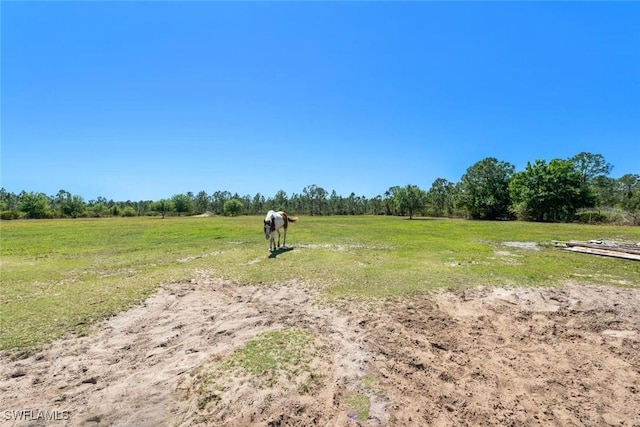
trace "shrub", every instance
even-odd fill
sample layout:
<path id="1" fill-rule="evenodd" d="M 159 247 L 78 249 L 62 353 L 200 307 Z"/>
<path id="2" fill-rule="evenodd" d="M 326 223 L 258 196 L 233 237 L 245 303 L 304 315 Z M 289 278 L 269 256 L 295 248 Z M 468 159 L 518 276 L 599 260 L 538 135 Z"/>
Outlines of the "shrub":
<path id="1" fill-rule="evenodd" d="M 590 210 L 591 211 L 586 211 L 580 212 L 575 215 L 575 221 L 581 223 L 594 224 L 603 223 L 607 223 L 612 222 L 609 217 L 606 213 L 599 212 Z"/>
<path id="2" fill-rule="evenodd" d="M 133 217 L 137 216 L 137 212 L 136 211 L 133 207 L 129 206 L 127 206 L 122 210 L 121 215 L 124 217 Z"/>
<path id="3" fill-rule="evenodd" d="M 239 215 L 242 211 L 243 206 L 241 201 L 237 199 L 231 199 L 224 203 L 223 208 L 223 210 L 226 215 L 235 216 Z"/>
<path id="4" fill-rule="evenodd" d="M 0 219 L 5 220 L 13 220 L 21 218 L 24 215 L 20 212 L 18 211 L 14 211 L 7 210 L 0 212 Z"/>

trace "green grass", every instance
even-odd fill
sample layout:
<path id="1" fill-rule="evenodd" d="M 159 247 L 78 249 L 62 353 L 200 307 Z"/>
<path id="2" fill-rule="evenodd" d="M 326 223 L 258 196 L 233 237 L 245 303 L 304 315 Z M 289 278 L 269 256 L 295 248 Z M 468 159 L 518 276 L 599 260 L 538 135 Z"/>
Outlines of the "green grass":
<path id="1" fill-rule="evenodd" d="M 538 242 L 545 245 L 554 240 L 611 239 L 640 242 L 640 227 L 629 227 L 452 220 L 409 220 L 396 217 L 301 217 L 299 222 L 291 225 L 287 244 L 295 249 L 270 257 L 262 229 L 262 217 L 243 217 L 233 218 L 138 218 L 8 221 L 0 221 L 0 350 L 32 350 L 68 332 L 87 334 L 96 321 L 112 315 L 144 299 L 161 283 L 193 279 L 195 269 L 203 269 L 218 277 L 243 283 L 269 285 L 290 281 L 303 282 L 321 289 L 327 299 L 347 297 L 366 298 L 405 296 L 435 288 L 480 285 L 503 285 L 528 286 L 557 285 L 568 281 L 628 286 L 640 286 L 640 263 L 567 252 L 549 247 L 536 251 L 503 246 L 504 241 Z"/>
<path id="2" fill-rule="evenodd" d="M 345 405 L 349 408 L 354 411 L 359 421 L 363 422 L 367 420 L 369 416 L 370 408 L 370 398 L 364 394 L 355 392 L 348 395 L 345 400 Z"/>
<path id="3" fill-rule="evenodd" d="M 205 370 L 201 369 L 194 371 L 198 397 L 198 409 L 203 411 L 210 402 L 219 402 L 223 393 L 229 389 L 229 385 L 223 385 L 230 376 L 242 378 L 248 373 L 252 381 L 270 386 L 276 384 L 282 377 L 291 380 L 298 375 L 308 372 L 315 340 L 313 336 L 307 332 L 294 328 L 286 328 L 260 334 L 217 364 Z M 299 386 L 299 393 L 308 393 L 319 380 L 318 374 L 309 373 L 307 380 Z M 268 405 L 271 395 L 267 395 L 264 404 Z"/>
<path id="4" fill-rule="evenodd" d="M 243 347 L 235 351 L 223 365 L 224 370 L 231 370 L 238 368 L 253 375 L 254 377 L 263 378 L 271 385 L 275 383 L 281 375 L 291 378 L 306 368 L 309 360 L 308 348 L 312 345 L 314 338 L 306 332 L 296 329 L 283 329 L 264 333 L 251 340 Z"/>

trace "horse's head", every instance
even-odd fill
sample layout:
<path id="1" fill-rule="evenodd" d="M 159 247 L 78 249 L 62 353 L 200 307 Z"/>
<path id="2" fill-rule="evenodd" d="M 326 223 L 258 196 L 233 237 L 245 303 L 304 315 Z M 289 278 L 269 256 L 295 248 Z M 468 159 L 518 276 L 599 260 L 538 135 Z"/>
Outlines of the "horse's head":
<path id="1" fill-rule="evenodd" d="M 271 232 L 271 225 L 273 221 L 270 219 L 265 219 L 264 222 L 264 226 L 265 238 L 268 239 L 270 238 Z"/>
<path id="2" fill-rule="evenodd" d="M 266 240 L 270 238 L 272 233 L 276 231 L 276 219 L 274 215 L 271 215 L 269 218 L 264 220 L 264 228 Z"/>

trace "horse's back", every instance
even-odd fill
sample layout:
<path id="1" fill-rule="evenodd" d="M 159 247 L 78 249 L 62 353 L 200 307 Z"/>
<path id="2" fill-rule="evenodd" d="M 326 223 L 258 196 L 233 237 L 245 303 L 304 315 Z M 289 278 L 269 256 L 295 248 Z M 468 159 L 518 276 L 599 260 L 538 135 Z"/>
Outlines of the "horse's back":
<path id="1" fill-rule="evenodd" d="M 298 219 L 298 217 L 294 217 L 290 216 L 284 211 L 279 211 L 269 210 L 266 215 L 265 217 L 265 221 L 270 221 L 274 218 L 278 223 L 281 221 L 285 223 L 290 222 L 296 222 Z"/>

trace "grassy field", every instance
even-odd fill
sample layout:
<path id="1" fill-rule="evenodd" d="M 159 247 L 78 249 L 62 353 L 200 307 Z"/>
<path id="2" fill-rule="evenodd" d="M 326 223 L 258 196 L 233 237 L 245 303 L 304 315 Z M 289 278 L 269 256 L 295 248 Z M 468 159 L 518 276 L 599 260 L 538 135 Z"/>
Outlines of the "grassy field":
<path id="1" fill-rule="evenodd" d="M 32 350 L 68 332 L 86 334 L 96 321 L 112 315 L 146 298 L 159 284 L 193 278 L 197 269 L 202 269 L 217 277 L 242 283 L 270 285 L 295 280 L 322 289 L 327 299 L 347 297 L 366 298 L 409 295 L 434 288 L 482 285 L 545 286 L 574 282 L 640 287 L 640 263 L 567 252 L 550 247 L 551 240 L 576 240 L 605 239 L 640 242 L 640 228 L 511 222 L 482 222 L 458 220 L 360 216 L 356 217 L 303 217 L 290 228 L 288 244 L 293 249 L 270 255 L 262 229 L 262 217 L 166 218 L 139 218 L 7 221 L 0 223 L 1 243 L 0 350 Z M 503 242 L 537 242 L 542 249 L 536 250 L 508 246 Z"/>

